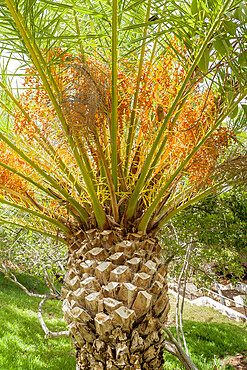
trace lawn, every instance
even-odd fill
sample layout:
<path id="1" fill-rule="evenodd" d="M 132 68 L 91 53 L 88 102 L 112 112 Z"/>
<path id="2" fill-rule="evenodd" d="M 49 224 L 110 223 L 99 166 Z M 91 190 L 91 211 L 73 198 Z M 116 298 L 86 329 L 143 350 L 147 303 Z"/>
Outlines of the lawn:
<path id="1" fill-rule="evenodd" d="M 0 274 L 0 370 L 41 370 L 45 369 L 56 370 L 75 370 L 74 350 L 69 339 L 45 339 L 37 317 L 37 310 L 40 299 L 27 297 L 24 292 Z M 234 323 L 212 309 L 192 306 L 185 304 L 184 329 L 192 358 L 200 370 L 214 370 L 214 358 L 219 369 L 223 369 L 220 365 L 222 358 L 244 352 L 247 348 L 247 325 L 243 323 Z M 61 303 L 50 301 L 44 305 L 44 317 L 49 328 L 54 331 L 59 330 L 66 330 L 61 311 Z M 18 279 L 30 290 L 42 293 L 46 291 L 45 285 L 37 278 L 23 274 L 18 274 Z M 184 369 L 171 355 L 165 354 L 165 370 Z M 171 296 L 172 307 L 169 319 L 171 329 L 175 335 L 175 329 L 172 323 L 174 319 L 174 298 Z M 226 369 L 232 369 L 227 364 Z"/>
<path id="2" fill-rule="evenodd" d="M 234 369 L 228 365 L 224 367 L 221 366 L 222 360 L 226 359 L 230 356 L 234 356 L 239 353 L 245 353 L 247 350 L 247 324 L 245 323 L 232 321 L 218 312 L 211 308 L 205 307 L 198 307 L 189 303 L 185 303 L 184 314 L 184 332 L 191 358 L 200 370 L 213 370 L 216 363 L 219 370 L 220 369 Z M 165 354 L 166 363 L 164 367 L 165 370 L 173 370 L 184 369 L 174 357 L 169 354 Z M 168 323 L 173 334 L 176 335 L 175 324 L 175 300 L 173 296 L 170 296 L 171 306 Z M 247 370 L 247 362 L 245 367 Z"/>
<path id="3" fill-rule="evenodd" d="M 71 345 L 70 339 L 63 338 L 59 339 L 44 339 L 44 333 L 41 327 L 37 316 L 37 312 L 40 299 L 28 297 L 21 289 L 9 281 L 0 272 L 0 370 L 41 370 L 45 369 L 54 370 L 66 370 L 75 369 L 75 362 L 74 351 Z M 61 310 L 61 304 L 56 301 L 47 301 L 43 307 L 45 312 L 44 317 L 47 325 L 52 331 L 61 330 L 66 330 L 66 326 L 63 320 L 63 316 Z M 30 290 L 42 293 L 46 293 L 46 287 L 39 279 L 23 274 L 18 274 L 18 279 Z"/>

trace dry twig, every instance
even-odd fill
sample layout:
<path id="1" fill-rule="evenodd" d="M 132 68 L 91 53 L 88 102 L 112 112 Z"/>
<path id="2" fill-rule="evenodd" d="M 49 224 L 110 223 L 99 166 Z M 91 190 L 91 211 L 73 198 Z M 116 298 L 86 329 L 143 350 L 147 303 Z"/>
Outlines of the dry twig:
<path id="1" fill-rule="evenodd" d="M 65 331 L 55 332 L 50 331 L 46 325 L 42 316 L 42 307 L 45 302 L 49 299 L 58 300 L 63 300 L 63 298 L 58 294 L 53 294 L 49 295 L 49 296 L 31 292 L 22 284 L 17 280 L 16 276 L 12 273 L 8 273 L 6 266 L 2 263 L 1 262 L 2 268 L 0 266 L 0 271 L 4 273 L 5 277 L 16 285 L 20 287 L 28 296 L 38 298 L 42 298 L 42 300 L 39 305 L 38 312 L 38 316 L 41 326 L 45 333 L 45 338 L 54 338 L 67 337 L 71 336 L 69 331 Z M 54 289 L 56 288 L 53 285 Z"/>
<path id="2" fill-rule="evenodd" d="M 44 321 L 42 314 L 42 307 L 45 302 L 49 299 L 60 299 L 55 296 L 52 295 L 48 296 L 43 299 L 42 300 L 39 305 L 38 313 L 38 317 L 42 328 L 45 333 L 45 339 L 55 338 L 68 337 L 70 336 L 70 332 L 68 331 L 53 332 L 49 330 Z"/>

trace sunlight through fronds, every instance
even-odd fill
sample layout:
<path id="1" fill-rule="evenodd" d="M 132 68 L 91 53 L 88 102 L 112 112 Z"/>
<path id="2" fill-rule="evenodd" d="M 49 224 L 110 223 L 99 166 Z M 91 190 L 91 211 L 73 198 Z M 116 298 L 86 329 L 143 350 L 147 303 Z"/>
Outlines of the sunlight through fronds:
<path id="1" fill-rule="evenodd" d="M 236 141 L 234 132 L 226 123 L 227 116 L 234 117 L 246 93 L 246 82 L 243 58 L 245 54 L 245 27 L 242 18 L 233 11 L 239 2 L 229 1 L 203 6 L 199 13 L 183 4 L 146 1 L 113 1 L 111 5 L 100 2 L 88 1 L 87 6 L 66 2 L 32 3 L 30 12 L 25 1 L 6 0 L 1 2 L 0 18 L 3 22 L 0 29 L 2 48 L 7 45 L 4 56 L 10 60 L 13 54 L 19 61 L 24 79 L 22 90 L 16 94 L 9 82 L 7 69 L 3 67 L 0 85 L 0 108 L 2 113 L 0 128 L 0 186 L 1 202 L 21 209 L 38 220 L 31 227 L 40 230 L 50 224 L 61 228 L 65 234 L 72 235 L 82 229 L 98 227 L 102 229 L 118 226 L 143 233 L 155 232 L 180 209 L 218 186 L 214 170 L 230 144 Z M 55 229 L 47 230 L 49 234 L 56 235 Z M 223 36 L 228 40 L 220 44 Z"/>

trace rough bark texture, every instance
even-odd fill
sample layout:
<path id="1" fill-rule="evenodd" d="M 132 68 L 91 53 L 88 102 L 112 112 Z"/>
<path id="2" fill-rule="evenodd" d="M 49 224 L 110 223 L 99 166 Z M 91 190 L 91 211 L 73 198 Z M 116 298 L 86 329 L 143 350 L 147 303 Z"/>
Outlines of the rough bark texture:
<path id="1" fill-rule="evenodd" d="M 85 238 L 71 245 L 68 263 L 69 268 L 65 278 L 65 285 L 62 290 L 64 298 L 63 311 L 70 330 L 76 342 L 77 354 L 77 369 L 84 369 L 163 369 L 163 349 L 162 342 L 164 338 L 161 332 L 162 326 L 166 320 L 170 306 L 167 293 L 168 289 L 166 281 L 167 267 L 161 263 L 161 247 L 155 238 L 142 237 L 138 234 L 129 234 L 124 237 L 121 229 L 107 231 L 89 230 Z"/>

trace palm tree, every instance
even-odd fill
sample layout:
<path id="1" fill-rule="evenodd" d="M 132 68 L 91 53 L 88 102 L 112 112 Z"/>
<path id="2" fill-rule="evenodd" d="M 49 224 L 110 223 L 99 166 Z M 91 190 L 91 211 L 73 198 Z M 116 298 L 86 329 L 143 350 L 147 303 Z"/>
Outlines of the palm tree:
<path id="1" fill-rule="evenodd" d="M 225 185 L 224 181 L 217 182 L 212 176 L 213 169 L 230 141 L 231 133 L 226 126 L 227 116 L 236 114 L 246 93 L 246 34 L 245 30 L 246 6 L 241 1 L 195 1 L 182 3 L 145 0 L 84 1 L 79 4 L 73 0 L 53 1 L 1 0 L 1 39 L 3 64 L 1 82 L 0 181 L 1 203 L 18 209 L 25 217 L 12 220 L 1 217 L 1 221 L 19 225 L 52 237 L 68 245 L 68 263 L 64 286 L 62 290 L 64 315 L 76 344 L 78 369 L 162 369 L 164 346 L 184 362 L 183 356 L 173 344 L 168 345 L 162 330 L 169 311 L 166 276 L 169 261 L 162 261 L 161 248 L 157 236 L 159 229 L 178 212 L 216 189 Z M 26 77 L 21 87 L 14 90 L 8 67 L 11 60 L 17 60 L 19 64 L 13 76 Z"/>

